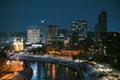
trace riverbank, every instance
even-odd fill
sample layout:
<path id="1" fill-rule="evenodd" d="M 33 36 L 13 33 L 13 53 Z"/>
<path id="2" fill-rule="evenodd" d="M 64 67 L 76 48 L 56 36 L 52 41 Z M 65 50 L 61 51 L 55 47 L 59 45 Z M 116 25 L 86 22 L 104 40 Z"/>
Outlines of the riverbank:
<path id="1" fill-rule="evenodd" d="M 80 74 L 80 79 L 87 80 L 118 80 L 120 79 L 120 75 L 118 74 L 117 73 L 114 69 L 110 68 L 109 69 L 109 65 L 108 67 L 107 64 L 98 63 L 84 60 L 80 60 L 80 62 L 75 61 L 71 60 L 67 59 L 69 60 L 61 59 L 56 57 L 52 57 L 46 56 L 48 57 L 44 56 L 28 56 L 18 55 L 19 59 L 19 60 L 32 61 L 43 62 L 48 63 L 52 63 L 62 65 L 70 68 L 74 70 L 79 74 Z"/>

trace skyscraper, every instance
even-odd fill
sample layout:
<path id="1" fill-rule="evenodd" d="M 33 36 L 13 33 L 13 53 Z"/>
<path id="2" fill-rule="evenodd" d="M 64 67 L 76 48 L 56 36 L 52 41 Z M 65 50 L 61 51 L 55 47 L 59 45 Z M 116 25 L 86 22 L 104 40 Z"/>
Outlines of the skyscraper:
<path id="1" fill-rule="evenodd" d="M 30 43 L 35 43 L 40 42 L 40 27 L 36 27 L 32 26 L 33 27 L 29 27 L 27 30 L 27 42 Z"/>
<path id="2" fill-rule="evenodd" d="M 58 26 L 56 25 L 47 25 L 45 31 L 45 41 L 47 44 L 52 41 L 55 41 L 57 36 L 57 32 Z"/>
<path id="3" fill-rule="evenodd" d="M 107 32 L 107 12 L 106 11 L 102 11 L 100 15 L 99 13 L 98 20 L 99 31 L 102 32 L 100 33 Z"/>
<path id="4" fill-rule="evenodd" d="M 83 39 L 87 38 L 87 20 L 73 20 L 72 23 L 72 33 L 77 33 L 79 37 L 78 41 L 85 40 Z"/>
<path id="5" fill-rule="evenodd" d="M 107 31 L 107 12 L 106 11 L 102 11 L 101 14 L 98 15 L 98 22 L 95 26 L 96 37 L 96 41 L 99 41 L 100 39 L 100 33 L 106 33 Z"/>

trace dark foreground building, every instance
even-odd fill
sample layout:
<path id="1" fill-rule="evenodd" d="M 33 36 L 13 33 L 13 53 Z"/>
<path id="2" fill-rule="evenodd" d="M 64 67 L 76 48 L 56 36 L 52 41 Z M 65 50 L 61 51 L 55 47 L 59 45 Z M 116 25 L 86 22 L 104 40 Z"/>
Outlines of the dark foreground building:
<path id="1" fill-rule="evenodd" d="M 0 71 L 4 70 L 4 67 L 6 62 L 7 56 L 5 52 L 1 51 L 0 52 Z"/>

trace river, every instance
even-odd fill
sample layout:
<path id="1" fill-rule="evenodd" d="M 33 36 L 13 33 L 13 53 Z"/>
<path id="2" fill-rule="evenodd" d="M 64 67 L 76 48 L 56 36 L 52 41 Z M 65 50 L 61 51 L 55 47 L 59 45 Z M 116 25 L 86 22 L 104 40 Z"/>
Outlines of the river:
<path id="1" fill-rule="evenodd" d="M 32 80 L 77 80 L 77 73 L 74 71 L 66 67 L 60 65 L 48 63 L 43 63 L 35 62 L 31 62 L 30 64 L 33 70 L 33 75 L 31 79 Z"/>

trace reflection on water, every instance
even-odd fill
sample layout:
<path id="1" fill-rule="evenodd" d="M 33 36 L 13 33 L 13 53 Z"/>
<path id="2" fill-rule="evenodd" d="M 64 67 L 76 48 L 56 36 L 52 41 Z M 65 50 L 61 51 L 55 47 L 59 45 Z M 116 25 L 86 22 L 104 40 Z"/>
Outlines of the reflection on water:
<path id="1" fill-rule="evenodd" d="M 66 67 L 54 64 L 49 63 L 45 63 L 31 62 L 31 66 L 33 70 L 33 76 L 31 80 L 76 80 L 77 77 L 76 72 L 75 72 L 71 70 Z"/>

